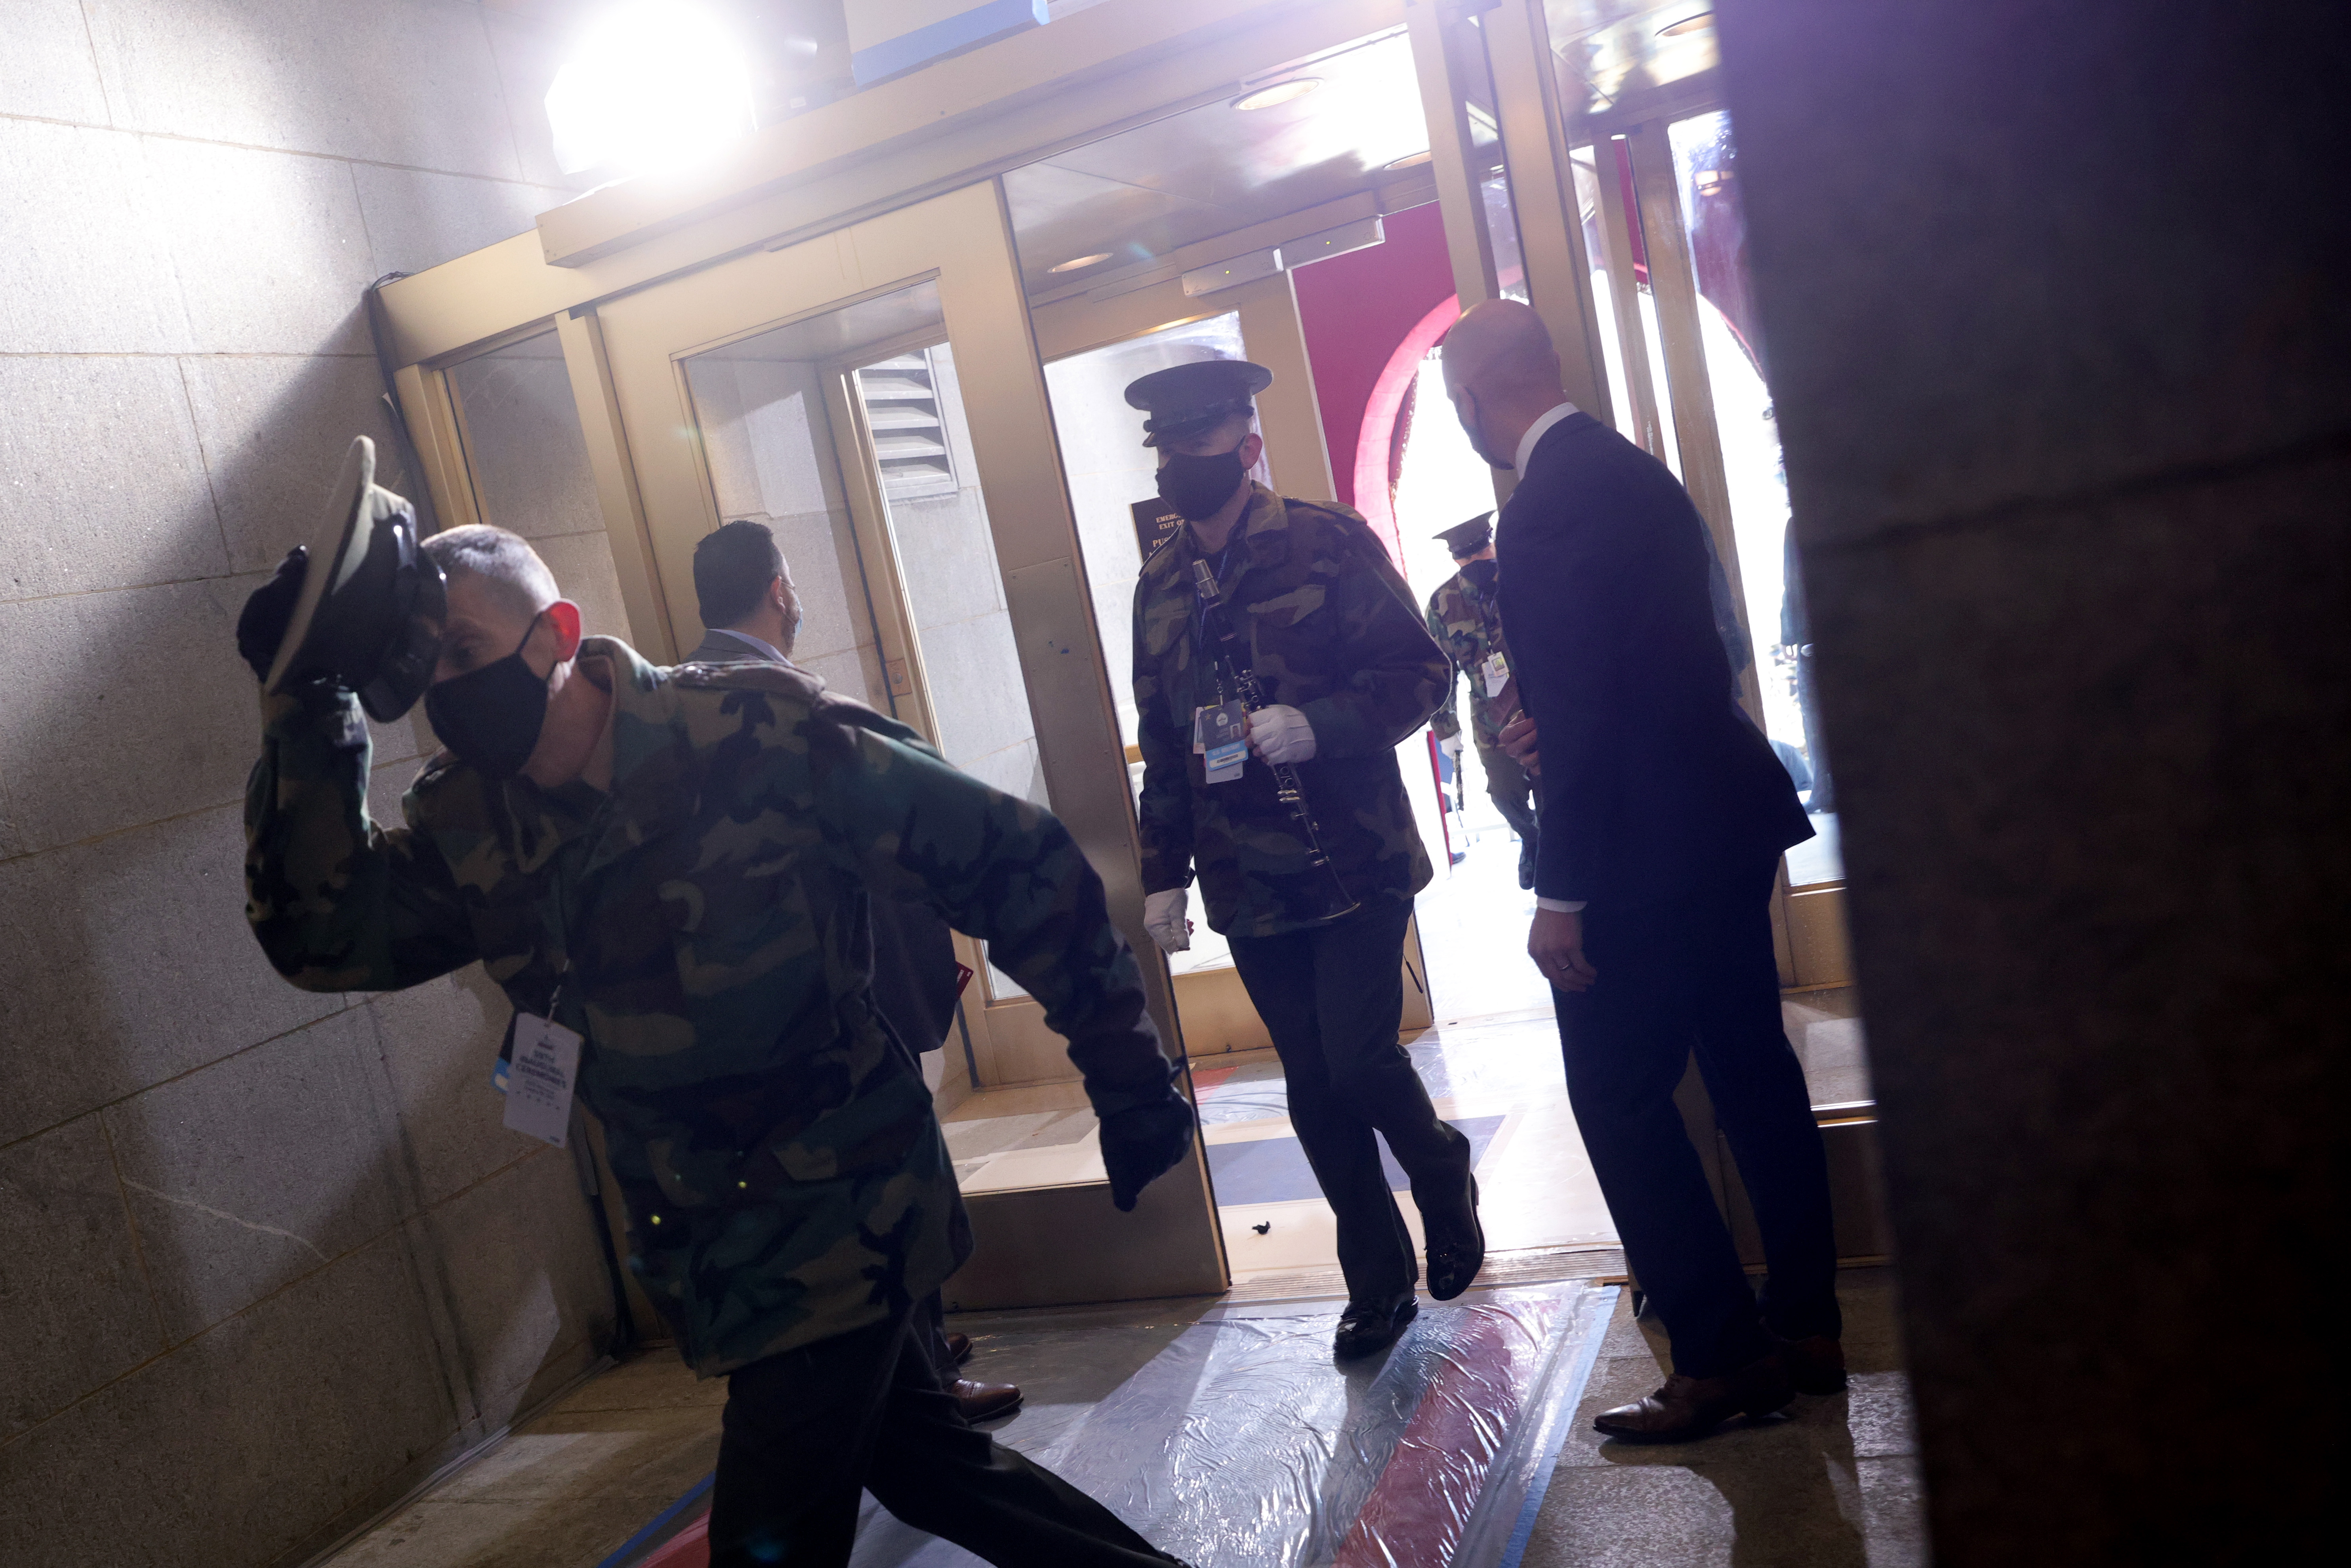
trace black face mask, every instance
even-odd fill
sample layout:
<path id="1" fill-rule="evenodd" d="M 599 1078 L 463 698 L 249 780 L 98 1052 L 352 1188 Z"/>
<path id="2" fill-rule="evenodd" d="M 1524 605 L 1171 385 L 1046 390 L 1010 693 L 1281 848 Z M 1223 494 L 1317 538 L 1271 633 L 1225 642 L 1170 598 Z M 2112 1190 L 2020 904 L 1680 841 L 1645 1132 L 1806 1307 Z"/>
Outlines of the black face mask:
<path id="1" fill-rule="evenodd" d="M 490 780 L 504 780 L 518 773 L 534 749 L 542 729 L 549 702 L 548 679 L 533 672 L 521 654 L 538 622 L 537 617 L 510 655 L 428 687 L 423 702 L 433 730 L 460 758 Z"/>
<path id="2" fill-rule="evenodd" d="M 1463 577 L 1483 593 L 1492 593 L 1498 580 L 1498 563 L 1490 559 L 1472 559 L 1462 563 L 1460 570 Z"/>
<path id="3" fill-rule="evenodd" d="M 1236 452 L 1208 455 L 1171 454 L 1156 474 L 1159 496 L 1188 521 L 1199 521 L 1214 516 L 1233 496 L 1248 472 Z"/>

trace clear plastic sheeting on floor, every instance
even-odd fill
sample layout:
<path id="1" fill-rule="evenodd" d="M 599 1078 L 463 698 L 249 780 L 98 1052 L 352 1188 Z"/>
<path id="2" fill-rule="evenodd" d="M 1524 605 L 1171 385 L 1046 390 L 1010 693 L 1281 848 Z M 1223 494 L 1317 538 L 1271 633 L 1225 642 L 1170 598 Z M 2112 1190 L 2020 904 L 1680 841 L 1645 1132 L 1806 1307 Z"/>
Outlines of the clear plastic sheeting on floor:
<path id="1" fill-rule="evenodd" d="M 1511 1561 L 1589 1374 L 1616 1292 L 1613 1287 L 1573 1281 L 1474 1291 L 1453 1303 L 1430 1303 L 1386 1355 L 1334 1364 L 1331 1347 L 1339 1302 L 1265 1303 L 1217 1309 L 1195 1323 L 1037 1457 L 1112 1508 L 1165 1552 L 1214 1568 L 1384 1568 L 1401 1564 L 1494 1568 Z M 852 1568 L 957 1568 L 978 1560 L 883 1515 L 869 1500 Z"/>

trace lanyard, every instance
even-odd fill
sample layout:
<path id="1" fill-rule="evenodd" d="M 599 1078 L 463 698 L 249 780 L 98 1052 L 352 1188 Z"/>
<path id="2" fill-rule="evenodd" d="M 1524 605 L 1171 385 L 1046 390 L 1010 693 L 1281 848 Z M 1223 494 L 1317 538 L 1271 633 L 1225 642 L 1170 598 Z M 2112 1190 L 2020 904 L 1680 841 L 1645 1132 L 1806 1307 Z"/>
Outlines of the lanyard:
<path id="1" fill-rule="evenodd" d="M 1206 623 L 1209 605 L 1196 591 L 1193 594 L 1193 629 L 1195 652 L 1203 661 L 1221 665 L 1222 654 L 1210 654 Z M 1217 583 L 1219 593 L 1223 593 L 1226 570 L 1230 554 L 1244 536 L 1237 529 L 1210 562 L 1212 573 Z M 1219 697 L 1222 692 L 1222 674 L 1218 677 Z"/>

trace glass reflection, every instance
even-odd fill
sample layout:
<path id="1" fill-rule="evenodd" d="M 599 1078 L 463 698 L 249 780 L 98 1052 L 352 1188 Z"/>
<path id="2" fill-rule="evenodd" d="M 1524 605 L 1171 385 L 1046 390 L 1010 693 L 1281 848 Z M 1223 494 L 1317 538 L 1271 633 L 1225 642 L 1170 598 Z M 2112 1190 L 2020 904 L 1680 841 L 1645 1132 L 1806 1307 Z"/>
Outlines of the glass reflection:
<path id="1" fill-rule="evenodd" d="M 1811 632 L 1792 530 L 1784 467 L 1768 383 L 1768 361 L 1754 307 L 1734 142 L 1728 113 L 1717 110 L 1673 121 L 1667 129 L 1684 231 L 1698 298 L 1699 336 L 1712 401 L 1736 538 L 1745 612 L 1761 691 L 1764 727 L 1801 788 L 1822 834 L 1789 853 L 1790 878 L 1794 885 L 1833 881 L 1842 875 L 1835 831 L 1834 790 L 1816 719 Z"/>

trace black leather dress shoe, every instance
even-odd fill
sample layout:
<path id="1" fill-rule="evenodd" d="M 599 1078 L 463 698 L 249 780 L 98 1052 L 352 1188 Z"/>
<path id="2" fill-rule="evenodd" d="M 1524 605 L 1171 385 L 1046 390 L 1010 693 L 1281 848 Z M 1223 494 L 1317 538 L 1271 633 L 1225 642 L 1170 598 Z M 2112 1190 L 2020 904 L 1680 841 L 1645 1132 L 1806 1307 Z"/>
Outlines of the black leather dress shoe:
<path id="1" fill-rule="evenodd" d="M 1724 1377 L 1700 1379 L 1674 1373 L 1656 1393 L 1632 1404 L 1608 1409 L 1594 1418 L 1594 1427 L 1609 1437 L 1628 1442 L 1662 1443 L 1687 1441 L 1706 1437 L 1735 1415 L 1765 1416 L 1784 1408 L 1797 1394 L 1777 1353 L 1750 1364 Z"/>
<path id="2" fill-rule="evenodd" d="M 1350 1301 L 1340 1318 L 1334 1343 L 1334 1354 L 1341 1359 L 1352 1359 L 1374 1353 L 1392 1344 L 1418 1312 L 1416 1294 L 1408 1290 L 1400 1295 Z"/>
<path id="3" fill-rule="evenodd" d="M 1449 1301 L 1467 1290 L 1482 1267 L 1485 1256 L 1485 1239 L 1478 1213 L 1478 1186 L 1473 1174 L 1466 1177 L 1466 1192 L 1462 1200 L 1455 1204 L 1420 1203 L 1419 1193 L 1415 1193 L 1416 1202 L 1420 1207 L 1426 1238 L 1426 1280 L 1431 1296 L 1439 1301 Z"/>
<path id="4" fill-rule="evenodd" d="M 1778 1356 L 1794 1388 L 1800 1393 L 1821 1396 L 1844 1392 L 1847 1385 L 1847 1374 L 1840 1340 L 1823 1335 L 1816 1335 L 1782 1344 Z"/>

